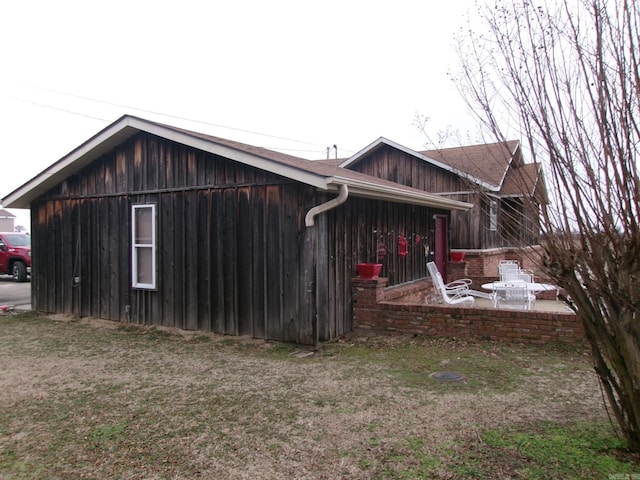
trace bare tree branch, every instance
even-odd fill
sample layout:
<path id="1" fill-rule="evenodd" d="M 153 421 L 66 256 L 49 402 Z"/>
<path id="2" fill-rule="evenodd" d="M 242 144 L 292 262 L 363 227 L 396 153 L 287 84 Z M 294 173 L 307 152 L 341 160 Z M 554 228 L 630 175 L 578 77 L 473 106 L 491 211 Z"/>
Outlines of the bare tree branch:
<path id="1" fill-rule="evenodd" d="M 631 449 L 640 452 L 640 175 L 639 171 L 640 131 L 640 5 L 631 0 L 548 0 L 537 6 L 525 0 L 497 0 L 494 5 L 479 6 L 479 14 L 486 28 L 479 33 L 471 27 L 458 38 L 458 54 L 461 60 L 461 71 L 455 79 L 459 90 L 484 127 L 498 141 L 506 141 L 506 131 L 517 128 L 532 160 L 544 166 L 549 201 L 541 204 L 532 198 L 529 207 L 539 209 L 545 256 L 540 267 L 566 291 L 572 307 L 582 320 L 593 355 L 594 365 L 614 415 Z"/>

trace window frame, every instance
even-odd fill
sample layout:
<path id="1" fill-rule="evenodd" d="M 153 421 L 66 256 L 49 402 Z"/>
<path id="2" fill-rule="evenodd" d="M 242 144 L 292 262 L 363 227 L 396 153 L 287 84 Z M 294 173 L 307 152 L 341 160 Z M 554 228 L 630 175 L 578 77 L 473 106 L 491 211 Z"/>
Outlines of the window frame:
<path id="1" fill-rule="evenodd" d="M 156 204 L 152 203 L 146 203 L 142 204 L 135 204 L 131 206 L 131 284 L 132 288 L 148 290 L 153 290 L 157 289 L 157 234 L 156 208 Z M 137 210 L 151 209 L 151 239 L 150 243 L 136 242 L 137 235 L 136 226 L 136 216 Z M 139 267 L 138 254 L 141 249 L 151 249 L 151 283 L 146 283 L 138 281 Z"/>
<path id="2" fill-rule="evenodd" d="M 498 231 L 498 200 L 490 199 L 489 202 L 489 230 L 493 232 Z"/>

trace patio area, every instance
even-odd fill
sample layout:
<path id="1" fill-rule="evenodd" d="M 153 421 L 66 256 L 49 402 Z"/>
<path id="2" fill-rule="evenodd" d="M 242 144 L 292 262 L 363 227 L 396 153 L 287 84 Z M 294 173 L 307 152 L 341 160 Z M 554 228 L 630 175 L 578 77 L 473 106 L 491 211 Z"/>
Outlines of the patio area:
<path id="1" fill-rule="evenodd" d="M 473 305 L 451 305 L 444 303 L 427 303 L 426 299 L 432 299 L 433 286 L 430 278 L 398 286 L 387 288 L 387 278 L 369 279 L 353 278 L 352 282 L 354 330 L 390 333 L 465 338 L 471 337 L 494 340 L 540 344 L 548 342 L 556 342 L 577 344 L 585 342 L 584 332 L 580 320 L 564 303 L 555 299 L 537 299 L 532 310 L 495 309 L 491 299 L 475 298 Z"/>
<path id="2" fill-rule="evenodd" d="M 555 312 L 572 313 L 572 311 L 566 304 L 559 300 L 541 299 L 537 299 L 533 304 L 532 311 L 545 312 Z M 488 299 L 480 298 L 475 298 L 474 308 L 483 308 L 494 309 L 492 301 Z M 510 310 L 507 308 L 502 308 L 501 310 Z"/>

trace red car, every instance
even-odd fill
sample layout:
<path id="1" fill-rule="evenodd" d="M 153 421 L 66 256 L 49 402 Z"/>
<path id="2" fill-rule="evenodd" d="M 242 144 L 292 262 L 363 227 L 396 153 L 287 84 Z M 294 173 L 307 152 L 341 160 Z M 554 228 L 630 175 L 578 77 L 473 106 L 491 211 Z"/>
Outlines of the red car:
<path id="1" fill-rule="evenodd" d="M 16 282 L 24 282 L 31 273 L 31 236 L 21 233 L 6 233 L 0 232 L 0 274 L 11 274 Z"/>

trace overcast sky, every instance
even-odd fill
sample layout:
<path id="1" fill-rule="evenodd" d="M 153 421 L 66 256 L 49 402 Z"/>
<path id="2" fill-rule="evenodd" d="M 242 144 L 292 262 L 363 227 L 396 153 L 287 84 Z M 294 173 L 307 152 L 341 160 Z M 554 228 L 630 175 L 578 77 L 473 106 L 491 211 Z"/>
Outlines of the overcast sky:
<path id="1" fill-rule="evenodd" d="M 434 142 L 438 132 L 450 128 L 475 135 L 475 124 L 447 73 L 457 70 L 458 61 L 453 50 L 454 34 L 466 25 L 468 13 L 473 16 L 473 0 L 436 1 L 432 0 L 367 1 L 329 0 L 306 2 L 298 0 L 168 1 L 111 0 L 102 2 L 39 0 L 3 3 L 1 27 L 0 130 L 2 144 L 1 199 L 125 113 L 310 158 L 326 158 L 326 147 L 337 144 L 339 157 L 348 157 L 382 135 L 412 149 L 423 149 L 428 141 L 413 123 L 416 113 L 430 117 L 428 128 Z M 24 211 L 10 210 L 19 215 L 17 224 L 29 223 Z"/>

